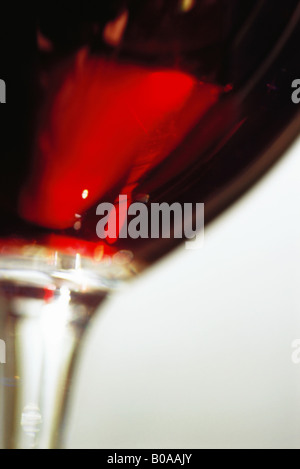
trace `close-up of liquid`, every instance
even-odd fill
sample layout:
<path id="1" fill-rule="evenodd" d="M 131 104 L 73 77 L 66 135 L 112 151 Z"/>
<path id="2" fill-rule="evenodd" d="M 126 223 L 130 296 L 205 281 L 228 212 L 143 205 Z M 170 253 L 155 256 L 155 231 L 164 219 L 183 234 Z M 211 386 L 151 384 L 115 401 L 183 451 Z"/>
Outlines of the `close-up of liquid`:
<path id="1" fill-rule="evenodd" d="M 299 39 L 299 2 L 290 0 L 281 6 L 270 1 L 202 0 L 115 0 L 92 7 L 79 2 L 68 13 L 58 12 L 50 1 L 28 13 L 29 19 L 9 17 L 0 34 L 0 77 L 6 84 L 6 103 L 1 107 L 0 242 L 0 336 L 6 342 L 7 364 L 0 372 L 0 444 L 7 449 L 32 448 L 58 448 L 62 446 L 69 392 L 82 338 L 91 318 L 106 298 L 184 241 L 173 236 L 132 239 L 120 235 L 126 220 L 120 214 L 116 234 L 106 239 L 99 239 L 97 207 L 102 203 L 111 203 L 119 214 L 124 210 L 118 198 L 126 195 L 126 208 L 137 201 L 149 208 L 154 203 L 205 204 L 205 223 L 212 221 L 246 191 L 280 158 L 299 133 L 299 115 L 290 98 L 292 81 L 297 69 L 297 51 L 294 45 Z"/>

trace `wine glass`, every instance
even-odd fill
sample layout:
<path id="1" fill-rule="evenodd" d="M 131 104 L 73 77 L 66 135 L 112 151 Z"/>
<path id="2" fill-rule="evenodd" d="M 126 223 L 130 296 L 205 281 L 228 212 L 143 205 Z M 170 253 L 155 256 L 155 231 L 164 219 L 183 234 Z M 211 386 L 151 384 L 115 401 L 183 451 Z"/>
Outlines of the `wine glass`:
<path id="1" fill-rule="evenodd" d="M 9 21 L 6 32 L 11 41 L 12 54 L 4 54 L 7 87 L 17 92 L 8 93 L 5 120 L 7 126 L 15 125 L 16 140 L 5 139 L 5 160 L 1 177 L 1 209 L 5 223 L 1 230 L 0 285 L 0 338 L 6 345 L 6 363 L 1 365 L 0 398 L 1 445 L 5 448 L 58 448 L 63 445 L 68 397 L 84 334 L 96 311 L 104 307 L 105 299 L 182 241 L 174 235 L 175 225 L 170 231 L 170 236 L 132 239 L 120 236 L 125 224 L 120 196 L 126 196 L 125 212 L 132 203 L 141 203 L 148 207 L 155 203 L 206 203 L 206 223 L 211 220 L 234 200 L 275 162 L 299 131 L 296 110 L 284 92 L 294 73 L 295 50 L 290 46 L 298 35 L 299 2 L 291 1 L 274 13 L 273 27 L 266 33 L 265 28 L 274 5 L 270 2 L 230 1 L 183 0 L 115 1 L 91 9 L 81 5 L 65 16 L 46 3 L 44 11 L 37 11 L 12 34 Z M 118 215 L 117 233 L 100 240 L 97 231 L 97 208 L 100 203 L 112 203 Z M 27 98 L 19 110 L 19 96 Z"/>

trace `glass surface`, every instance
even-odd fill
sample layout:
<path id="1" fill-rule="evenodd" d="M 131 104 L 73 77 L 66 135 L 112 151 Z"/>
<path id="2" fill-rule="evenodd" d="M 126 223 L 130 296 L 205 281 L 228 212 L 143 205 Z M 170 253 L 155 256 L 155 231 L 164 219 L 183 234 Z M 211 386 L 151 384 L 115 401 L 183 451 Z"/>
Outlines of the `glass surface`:
<path id="1" fill-rule="evenodd" d="M 84 333 L 92 318 L 107 296 L 178 244 L 179 239 L 123 239 L 117 236 L 102 242 L 97 235 L 97 207 L 100 202 L 111 202 L 120 214 L 119 195 L 126 195 L 128 203 L 141 202 L 148 207 L 155 202 L 206 203 L 206 222 L 211 220 L 262 175 L 281 155 L 299 131 L 296 110 L 288 94 L 295 71 L 295 42 L 299 37 L 299 6 L 297 1 L 286 2 L 284 8 L 275 9 L 274 2 L 235 1 L 173 0 L 137 1 L 111 1 L 93 9 L 82 5 L 65 15 L 46 2 L 43 9 L 33 12 L 29 20 L 14 23 L 7 21 L 1 35 L 1 75 L 10 90 L 5 108 L 1 107 L 4 129 L 14 128 L 15 139 L 11 139 L 8 132 L 3 132 L 2 169 L 0 176 L 0 205 L 3 221 L 0 230 L 0 338 L 6 342 L 7 363 L 0 368 L 1 445 L 5 448 L 57 448 L 62 446 L 68 395 L 75 365 Z M 271 14 L 273 27 L 265 31 Z M 117 231 L 122 229 L 122 218 Z"/>

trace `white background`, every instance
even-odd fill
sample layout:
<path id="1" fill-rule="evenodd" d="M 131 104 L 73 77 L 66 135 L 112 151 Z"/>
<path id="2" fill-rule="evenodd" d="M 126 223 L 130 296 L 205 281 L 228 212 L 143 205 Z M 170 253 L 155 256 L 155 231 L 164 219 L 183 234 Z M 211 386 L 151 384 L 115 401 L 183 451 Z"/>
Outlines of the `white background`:
<path id="1" fill-rule="evenodd" d="M 113 297 L 97 317 L 89 331 L 80 364 L 70 418 L 67 442 L 67 448 L 151 448 L 155 449 L 200 448 L 300 448 L 300 366 L 292 363 L 292 342 L 300 337 L 300 142 L 299 140 L 280 162 L 250 191 L 207 229 L 204 249 L 194 252 L 186 251 L 183 247 L 155 266 L 121 292 Z"/>

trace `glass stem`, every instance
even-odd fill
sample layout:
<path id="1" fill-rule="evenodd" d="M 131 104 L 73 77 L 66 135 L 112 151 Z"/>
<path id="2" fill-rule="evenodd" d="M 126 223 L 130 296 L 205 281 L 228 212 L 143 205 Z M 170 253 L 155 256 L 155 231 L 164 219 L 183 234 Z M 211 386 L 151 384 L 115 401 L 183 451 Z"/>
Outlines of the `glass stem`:
<path id="1" fill-rule="evenodd" d="M 70 386 L 82 338 L 90 319 L 106 295 L 103 291 L 93 298 L 72 293 L 68 288 L 63 286 L 57 290 L 49 300 L 36 291 L 30 288 L 26 295 L 20 295 L 12 284 L 0 287 L 0 337 L 6 344 L 6 363 L 0 365 L 0 449 L 58 449 L 62 447 L 64 429 Z"/>

